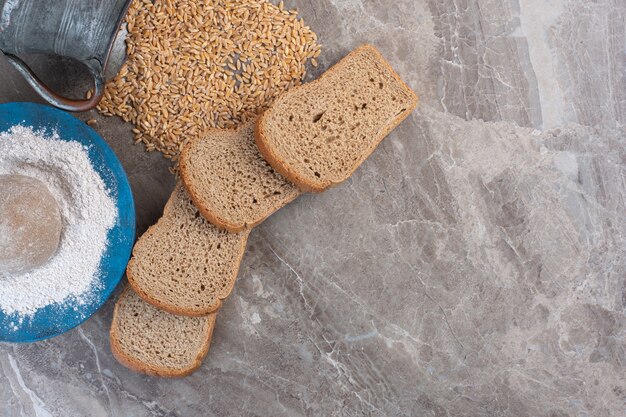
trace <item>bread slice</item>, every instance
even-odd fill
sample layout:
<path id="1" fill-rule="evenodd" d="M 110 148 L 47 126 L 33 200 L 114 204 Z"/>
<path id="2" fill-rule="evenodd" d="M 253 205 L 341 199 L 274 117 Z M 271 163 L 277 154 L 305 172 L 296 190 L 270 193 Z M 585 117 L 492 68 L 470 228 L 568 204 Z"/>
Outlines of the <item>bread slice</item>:
<path id="1" fill-rule="evenodd" d="M 292 89 L 280 96 L 274 103 L 257 121 L 256 142 L 261 153 L 274 169 L 303 190 L 318 192 L 347 179 L 373 151 L 383 138 L 411 113 L 418 103 L 417 96 L 398 76 L 383 57 L 373 46 L 365 45 L 355 50 L 315 81 Z"/>
<path id="2" fill-rule="evenodd" d="M 240 262 L 243 256 L 249 232 L 245 231 L 235 234 L 221 230 L 204 219 L 193 205 L 184 188 L 179 182 L 166 205 L 162 218 L 139 239 L 133 250 L 133 256 L 127 267 L 127 277 L 132 287 L 138 295 L 148 302 L 171 313 L 192 316 L 199 316 L 214 312 L 220 307 L 221 303 L 231 292 L 238 273 Z"/>
<path id="3" fill-rule="evenodd" d="M 293 200 L 301 194 L 298 188 L 272 169 L 260 154 L 254 140 L 255 119 L 235 130 L 212 130 L 204 137 L 193 141 L 184 148 L 180 158 L 180 172 L 182 180 L 194 204 L 205 218 L 219 227 L 235 233 L 257 225 L 276 211 Z"/>
<path id="4" fill-rule="evenodd" d="M 110 331 L 110 345 L 113 354 L 120 363 L 136 371 L 156 376 L 177 377 L 188 375 L 198 368 L 208 352 L 215 323 L 216 313 L 200 317 L 188 317 L 171 314 L 155 307 L 145 302 L 131 290 L 127 288 L 116 303 Z"/>

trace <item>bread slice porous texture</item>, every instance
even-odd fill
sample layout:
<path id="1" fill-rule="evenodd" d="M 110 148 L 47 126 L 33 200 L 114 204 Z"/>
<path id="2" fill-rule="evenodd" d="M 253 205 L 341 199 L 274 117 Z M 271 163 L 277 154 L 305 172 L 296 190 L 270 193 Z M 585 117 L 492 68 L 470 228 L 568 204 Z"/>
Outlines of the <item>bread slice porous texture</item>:
<path id="1" fill-rule="evenodd" d="M 180 172 L 182 181 L 196 207 L 207 220 L 219 227 L 234 233 L 256 226 L 276 211 L 299 196 L 302 192 L 273 169 L 261 155 L 255 143 L 254 134 L 256 118 L 236 129 L 215 129 L 210 131 L 203 137 L 193 141 L 185 146 L 180 158 Z"/>
<path id="2" fill-rule="evenodd" d="M 128 287 L 122 294 L 116 303 L 110 331 L 110 344 L 112 353 L 120 363 L 133 370 L 151 375 L 169 377 L 179 377 L 188 375 L 199 367 L 208 352 L 216 318 L 216 313 L 200 317 L 190 317 L 175 315 L 157 308 L 146 302 Z"/>
<path id="3" fill-rule="evenodd" d="M 255 135 L 260 152 L 273 168 L 304 191 L 320 192 L 347 179 L 375 149 L 382 139 L 413 111 L 418 101 L 417 96 L 400 78 L 376 48 L 370 45 L 365 45 L 356 49 L 330 69 L 317 80 L 292 89 L 281 95 L 258 120 Z"/>
<path id="4" fill-rule="evenodd" d="M 244 252 L 249 232 L 231 233 L 216 227 L 203 218 L 193 204 L 180 181 L 166 204 L 162 218 L 140 238 L 133 249 L 133 255 L 127 267 L 127 276 L 130 284 L 137 294 L 148 302 L 171 313 L 190 316 L 200 316 L 214 312 L 221 306 L 221 302 L 229 295 L 233 288 Z"/>

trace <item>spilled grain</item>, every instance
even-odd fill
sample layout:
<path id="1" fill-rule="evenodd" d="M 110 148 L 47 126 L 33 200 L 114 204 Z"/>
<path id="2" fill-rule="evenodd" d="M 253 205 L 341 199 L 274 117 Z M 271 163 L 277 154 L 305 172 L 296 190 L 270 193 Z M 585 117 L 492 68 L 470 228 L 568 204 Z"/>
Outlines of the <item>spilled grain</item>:
<path id="1" fill-rule="evenodd" d="M 116 78 L 107 84 L 103 99 L 97 108 L 106 116 L 116 115 L 135 125 L 133 131 L 136 143 L 144 143 L 147 151 L 159 150 L 167 158 L 176 161 L 180 151 L 186 142 L 211 128 L 230 128 L 248 120 L 259 111 L 267 108 L 280 93 L 300 83 L 306 74 L 306 65 L 309 59 L 314 66 L 320 53 L 316 34 L 298 18 L 296 12 L 285 10 L 282 2 L 277 6 L 265 0 L 145 0 L 133 2 L 128 13 L 127 61 Z"/>

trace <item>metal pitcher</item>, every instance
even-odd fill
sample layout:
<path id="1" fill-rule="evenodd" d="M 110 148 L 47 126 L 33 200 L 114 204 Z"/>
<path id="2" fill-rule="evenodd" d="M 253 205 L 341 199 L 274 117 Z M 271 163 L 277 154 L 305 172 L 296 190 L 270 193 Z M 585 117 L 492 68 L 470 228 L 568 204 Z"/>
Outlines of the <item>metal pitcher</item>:
<path id="1" fill-rule="evenodd" d="M 8 60 L 25 78 L 41 97 L 54 106 L 70 111 L 84 111 L 94 108 L 102 97 L 106 72 L 111 74 L 110 61 L 113 43 L 123 46 L 123 40 L 116 40 L 121 23 L 132 0 L 0 0 L 0 49 L 6 56 Z M 60 96 L 47 87 L 18 56 L 20 54 L 44 54 L 72 58 L 86 65 L 94 81 L 93 94 L 88 100 L 75 100 Z M 122 63 L 119 59 L 117 71 Z"/>

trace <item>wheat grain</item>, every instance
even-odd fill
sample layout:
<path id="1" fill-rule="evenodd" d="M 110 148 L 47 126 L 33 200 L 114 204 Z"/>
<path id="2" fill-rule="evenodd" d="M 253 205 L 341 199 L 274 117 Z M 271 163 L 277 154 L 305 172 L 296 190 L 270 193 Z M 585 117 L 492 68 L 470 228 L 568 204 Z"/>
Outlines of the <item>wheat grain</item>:
<path id="1" fill-rule="evenodd" d="M 322 48 L 317 43 L 317 35 L 292 11 L 285 10 L 282 2 L 277 6 L 265 0 L 145 0 L 132 2 L 126 18 L 129 34 L 127 40 L 127 61 L 115 79 L 107 84 L 103 99 L 97 108 L 106 116 L 116 115 L 134 124 L 135 142 L 144 144 L 147 151 L 159 150 L 166 158 L 176 161 L 185 143 L 212 128 L 232 128 L 254 116 L 257 112 L 268 107 L 279 93 L 301 83 L 306 73 L 306 65 L 309 59 L 314 66 Z"/>

